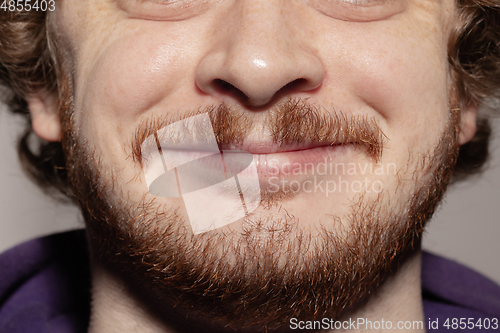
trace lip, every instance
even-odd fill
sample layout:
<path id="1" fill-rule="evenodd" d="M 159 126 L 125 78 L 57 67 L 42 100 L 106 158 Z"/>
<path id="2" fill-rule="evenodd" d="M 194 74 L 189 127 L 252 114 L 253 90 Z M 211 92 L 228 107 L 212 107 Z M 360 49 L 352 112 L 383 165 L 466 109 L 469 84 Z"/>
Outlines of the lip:
<path id="1" fill-rule="evenodd" d="M 327 165 L 344 154 L 351 145 L 312 145 L 298 147 L 304 149 L 292 150 L 292 146 L 281 146 L 269 145 L 265 147 L 261 145 L 247 148 L 253 152 L 234 149 L 214 151 L 175 149 L 162 148 L 162 156 L 155 157 L 152 164 L 144 170 L 148 187 L 162 174 L 175 171 L 179 178 L 182 174 L 183 193 L 192 191 L 214 185 L 237 175 L 237 179 L 244 184 L 260 183 L 261 190 L 268 189 L 278 181 L 284 180 L 291 181 L 304 181 L 314 175 L 326 175 Z M 181 178 L 177 179 L 177 187 Z"/>
<path id="2" fill-rule="evenodd" d="M 281 144 L 270 141 L 264 141 L 253 138 L 248 138 L 240 144 L 236 145 L 222 145 L 221 150 L 225 152 L 239 151 L 252 154 L 257 168 L 257 172 L 260 178 L 281 177 L 297 177 L 301 175 L 306 175 L 308 169 L 314 168 L 320 163 L 326 163 L 330 160 L 335 158 L 345 150 L 351 144 L 316 142 L 308 142 L 288 144 Z"/>
<path id="3" fill-rule="evenodd" d="M 350 144 L 338 144 L 328 145 L 317 143 L 282 145 L 272 143 L 256 142 L 247 142 L 240 145 L 227 145 L 219 151 L 208 151 L 196 149 L 175 149 L 162 147 L 163 160 L 167 162 L 167 168 L 170 161 L 175 166 L 184 167 L 186 161 L 197 161 L 194 170 L 200 170 L 192 175 L 198 174 L 198 177 L 205 178 L 223 171 L 227 178 L 235 175 L 250 176 L 256 172 L 262 184 L 273 178 L 285 178 L 302 179 L 308 177 L 321 164 L 325 165 L 343 154 Z M 217 156 L 222 152 L 222 162 Z M 248 168 L 253 161 L 255 168 Z"/>
<path id="4" fill-rule="evenodd" d="M 344 151 L 346 147 L 345 145 L 332 145 L 330 146 L 317 146 L 295 150 L 284 150 L 273 153 L 265 153 L 253 154 L 257 167 L 258 175 L 263 178 L 280 177 L 294 177 L 305 176 L 321 163 L 327 163 L 336 157 Z"/>

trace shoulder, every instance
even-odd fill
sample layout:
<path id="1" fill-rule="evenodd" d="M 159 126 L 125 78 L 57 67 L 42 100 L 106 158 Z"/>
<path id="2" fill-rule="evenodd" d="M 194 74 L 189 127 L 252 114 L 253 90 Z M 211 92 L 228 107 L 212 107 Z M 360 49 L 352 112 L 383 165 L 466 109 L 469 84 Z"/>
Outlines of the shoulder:
<path id="1" fill-rule="evenodd" d="M 38 332 L 51 332 L 65 327 L 62 331 L 73 332 L 84 331 L 88 317 L 90 293 L 90 275 L 86 239 L 84 230 L 79 230 L 38 238 L 21 244 L 5 252 L 0 255 L 0 332 L 32 332 L 35 327 Z"/>
<path id="2" fill-rule="evenodd" d="M 497 323 L 495 331 L 500 328 L 500 290 L 500 286 L 488 278 L 458 263 L 423 251 L 422 260 L 422 285 L 425 316 L 429 322 L 438 319 L 442 327 L 447 318 L 450 325 L 454 318 L 465 318 L 465 323 L 471 318 L 474 323 L 473 328 L 465 331 L 470 332 L 483 332 L 485 324 L 491 326 L 493 322 Z M 479 329 L 479 325 L 484 326 Z"/>

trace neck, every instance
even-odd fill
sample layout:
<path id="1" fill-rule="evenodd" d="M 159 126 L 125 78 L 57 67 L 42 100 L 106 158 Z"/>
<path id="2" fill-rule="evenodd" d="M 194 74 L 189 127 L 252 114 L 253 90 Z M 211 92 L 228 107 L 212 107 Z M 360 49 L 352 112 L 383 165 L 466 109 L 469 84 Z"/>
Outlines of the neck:
<path id="1" fill-rule="evenodd" d="M 389 332 L 397 329 L 406 332 L 425 332 L 425 326 L 423 308 L 421 284 L 421 251 L 419 250 L 409 258 L 399 269 L 395 275 L 391 276 L 369 300 L 364 307 L 352 314 L 339 320 L 344 324 L 345 321 L 345 327 L 334 332 Z M 351 323 L 356 322 L 356 325 Z"/>
<path id="2" fill-rule="evenodd" d="M 378 291 L 372 295 L 365 305 L 352 313 L 343 317 L 336 323 L 328 318 L 316 322 L 298 321 L 291 318 L 289 325 L 291 329 L 308 328 L 322 329 L 329 328 L 339 328 L 334 332 L 387 332 L 399 329 L 409 332 L 425 332 L 420 278 L 421 270 L 421 252 L 417 250 L 399 269 L 396 274 L 387 279 Z M 143 303 L 127 286 L 123 279 L 110 272 L 102 265 L 93 261 L 92 270 L 92 300 L 89 333 L 114 332 L 132 332 L 151 333 L 155 332 L 170 333 L 185 332 L 178 323 L 173 325 L 149 311 L 150 307 Z M 210 331 L 209 327 L 204 327 L 200 332 Z M 186 327 L 191 319 L 186 318 Z"/>

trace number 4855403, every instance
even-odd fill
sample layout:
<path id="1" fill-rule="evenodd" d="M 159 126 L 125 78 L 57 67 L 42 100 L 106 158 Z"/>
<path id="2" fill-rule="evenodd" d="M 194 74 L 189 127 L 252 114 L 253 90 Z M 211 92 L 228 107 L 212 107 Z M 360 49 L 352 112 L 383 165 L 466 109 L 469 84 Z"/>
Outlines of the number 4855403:
<path id="1" fill-rule="evenodd" d="M 12 11 L 10 12 L 19 11 L 55 11 L 55 0 L 3 0 L 2 5 L 1 3 L 0 9 L 4 11 Z"/>

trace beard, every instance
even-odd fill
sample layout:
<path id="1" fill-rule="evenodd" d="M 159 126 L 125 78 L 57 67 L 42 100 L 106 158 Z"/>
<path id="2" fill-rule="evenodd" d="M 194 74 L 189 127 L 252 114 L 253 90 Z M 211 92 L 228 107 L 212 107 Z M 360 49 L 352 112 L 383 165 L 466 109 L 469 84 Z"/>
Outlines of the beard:
<path id="1" fill-rule="evenodd" d="M 246 227 L 227 231 L 217 230 L 194 236 L 178 208 L 168 206 L 145 195 L 141 201 L 132 201 L 110 167 L 106 167 L 98 153 L 79 137 L 71 121 L 70 110 L 64 113 L 64 147 L 67 158 L 68 174 L 74 195 L 82 210 L 86 223 L 92 257 L 120 277 L 151 312 L 181 331 L 285 331 L 290 318 L 302 320 L 338 319 L 356 310 L 419 248 L 424 227 L 439 203 L 451 178 L 458 153 L 458 110 L 452 110 L 446 127 L 433 149 L 423 157 L 410 156 L 405 168 L 411 175 L 410 186 L 398 179 L 395 192 L 383 191 L 375 197 L 363 193 L 351 204 L 349 215 L 331 217 L 336 229 L 320 225 L 314 233 L 300 228 L 299 218 L 279 209 L 281 200 L 293 200 L 282 193 L 263 193 L 266 202 L 258 217 L 246 216 Z M 276 128 L 286 127 L 285 117 L 291 118 L 291 123 L 308 115 L 313 119 L 325 119 L 326 115 L 302 102 L 296 110 L 282 109 Z M 224 119 L 221 130 L 232 129 L 225 139 L 223 133 L 216 136 L 220 144 L 243 136 L 233 130 L 242 126 L 227 108 L 220 107 L 216 114 Z M 347 133 L 367 133 L 358 123 L 352 122 L 348 127 Z M 305 140 L 308 132 L 295 128 L 294 137 Z M 325 123 L 318 122 L 309 127 L 321 133 Z M 382 152 L 381 146 L 373 142 L 370 147 L 377 147 Z M 294 130 L 290 125 L 286 133 Z"/>

